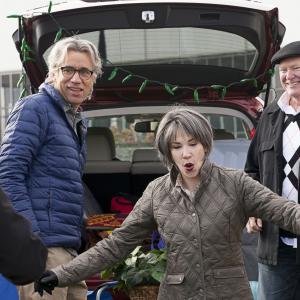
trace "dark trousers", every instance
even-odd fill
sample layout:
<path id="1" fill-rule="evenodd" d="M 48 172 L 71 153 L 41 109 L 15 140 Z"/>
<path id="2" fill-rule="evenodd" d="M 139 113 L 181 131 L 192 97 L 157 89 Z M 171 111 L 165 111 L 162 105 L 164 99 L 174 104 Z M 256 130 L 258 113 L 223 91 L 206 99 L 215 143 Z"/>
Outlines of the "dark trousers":
<path id="1" fill-rule="evenodd" d="M 296 249 L 290 246 L 285 245 L 280 239 L 278 254 L 278 264 L 275 266 L 267 265 L 259 263 L 258 270 L 259 268 L 258 296 L 258 300 L 300 300 L 300 265 L 296 265 Z"/>

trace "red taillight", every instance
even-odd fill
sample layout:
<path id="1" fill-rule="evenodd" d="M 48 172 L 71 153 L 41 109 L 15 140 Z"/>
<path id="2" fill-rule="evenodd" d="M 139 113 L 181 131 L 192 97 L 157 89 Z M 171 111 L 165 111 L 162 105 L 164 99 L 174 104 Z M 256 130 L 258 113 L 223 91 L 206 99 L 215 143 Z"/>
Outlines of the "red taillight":
<path id="1" fill-rule="evenodd" d="M 250 130 L 249 138 L 252 140 L 254 136 L 256 131 L 254 127 L 253 127 L 251 131 Z"/>

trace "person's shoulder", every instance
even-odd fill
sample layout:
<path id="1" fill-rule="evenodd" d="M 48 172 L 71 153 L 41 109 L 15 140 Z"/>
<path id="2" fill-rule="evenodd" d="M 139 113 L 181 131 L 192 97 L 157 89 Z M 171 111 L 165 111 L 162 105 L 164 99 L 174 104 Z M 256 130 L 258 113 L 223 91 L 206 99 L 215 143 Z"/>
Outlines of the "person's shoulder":
<path id="1" fill-rule="evenodd" d="M 219 165 L 214 163 L 212 163 L 212 171 L 215 172 L 228 173 L 230 173 L 235 172 L 240 170 L 237 169 L 228 167 Z"/>
<path id="2" fill-rule="evenodd" d="M 18 102 L 24 105 L 35 105 L 47 98 L 48 98 L 46 94 L 44 92 L 38 91 L 37 93 L 31 94 L 19 99 Z"/>
<path id="3" fill-rule="evenodd" d="M 211 169 L 213 170 L 212 174 L 216 176 L 217 174 L 220 176 L 228 177 L 229 178 L 235 178 L 240 177 L 245 173 L 244 170 L 232 168 L 221 166 L 220 165 L 212 164 L 213 168 Z"/>
<path id="4" fill-rule="evenodd" d="M 152 180 L 148 185 L 146 189 L 149 193 L 150 190 L 158 191 L 156 190 L 161 190 L 162 187 L 164 189 L 169 181 L 170 181 L 170 177 L 168 172 L 167 174 L 161 176 L 156 178 L 157 179 Z"/>
<path id="5" fill-rule="evenodd" d="M 155 186 L 166 183 L 166 182 L 169 178 L 169 173 L 168 173 L 166 174 L 165 174 L 156 178 L 149 183 L 149 185 L 154 186 Z"/>
<path id="6" fill-rule="evenodd" d="M 27 96 L 18 100 L 15 107 L 16 110 L 21 110 L 19 109 L 41 112 L 45 112 L 45 111 L 47 107 L 51 102 L 48 95 L 44 92 L 43 91 L 39 91 L 39 92 Z"/>
<path id="7" fill-rule="evenodd" d="M 278 103 L 277 101 L 275 101 L 271 102 L 266 108 L 265 107 L 262 113 L 262 114 L 261 118 L 262 117 L 266 115 L 274 112 L 280 110 L 280 106 L 279 108 Z"/>

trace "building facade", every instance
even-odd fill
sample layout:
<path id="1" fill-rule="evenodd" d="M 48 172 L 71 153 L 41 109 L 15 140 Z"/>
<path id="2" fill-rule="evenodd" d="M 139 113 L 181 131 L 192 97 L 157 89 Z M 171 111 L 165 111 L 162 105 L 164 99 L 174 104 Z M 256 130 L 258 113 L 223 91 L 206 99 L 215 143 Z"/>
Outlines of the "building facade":
<path id="1" fill-rule="evenodd" d="M 7 120 L 8 116 L 19 96 L 21 92 L 21 89 L 17 87 L 17 84 L 20 77 L 21 71 L 13 71 L 9 72 L 0 72 L 0 137 L 2 138 L 4 133 Z"/>

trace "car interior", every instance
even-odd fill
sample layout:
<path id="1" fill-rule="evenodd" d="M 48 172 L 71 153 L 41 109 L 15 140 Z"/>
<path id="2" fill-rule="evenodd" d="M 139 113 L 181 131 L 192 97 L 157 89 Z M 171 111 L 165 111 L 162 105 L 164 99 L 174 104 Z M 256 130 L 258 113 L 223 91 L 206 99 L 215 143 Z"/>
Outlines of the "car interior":
<path id="1" fill-rule="evenodd" d="M 88 149 L 87 160 L 84 172 L 83 180 L 93 196 L 93 201 L 97 202 L 100 208 L 99 212 L 110 213 L 110 203 L 113 196 L 119 192 L 133 195 L 138 198 L 140 197 L 148 184 L 152 180 L 167 173 L 167 169 L 160 160 L 158 152 L 154 147 L 154 138 L 155 132 L 162 114 L 156 114 L 145 113 L 125 116 L 95 117 L 90 119 L 89 124 L 93 127 L 89 127 L 87 133 L 87 147 Z M 219 114 L 205 114 L 213 125 L 214 143 L 213 148 L 210 158 L 212 161 L 224 166 L 233 167 L 242 169 L 244 164 L 248 147 L 250 142 L 249 137 L 250 130 L 246 122 L 240 118 L 235 116 Z"/>

